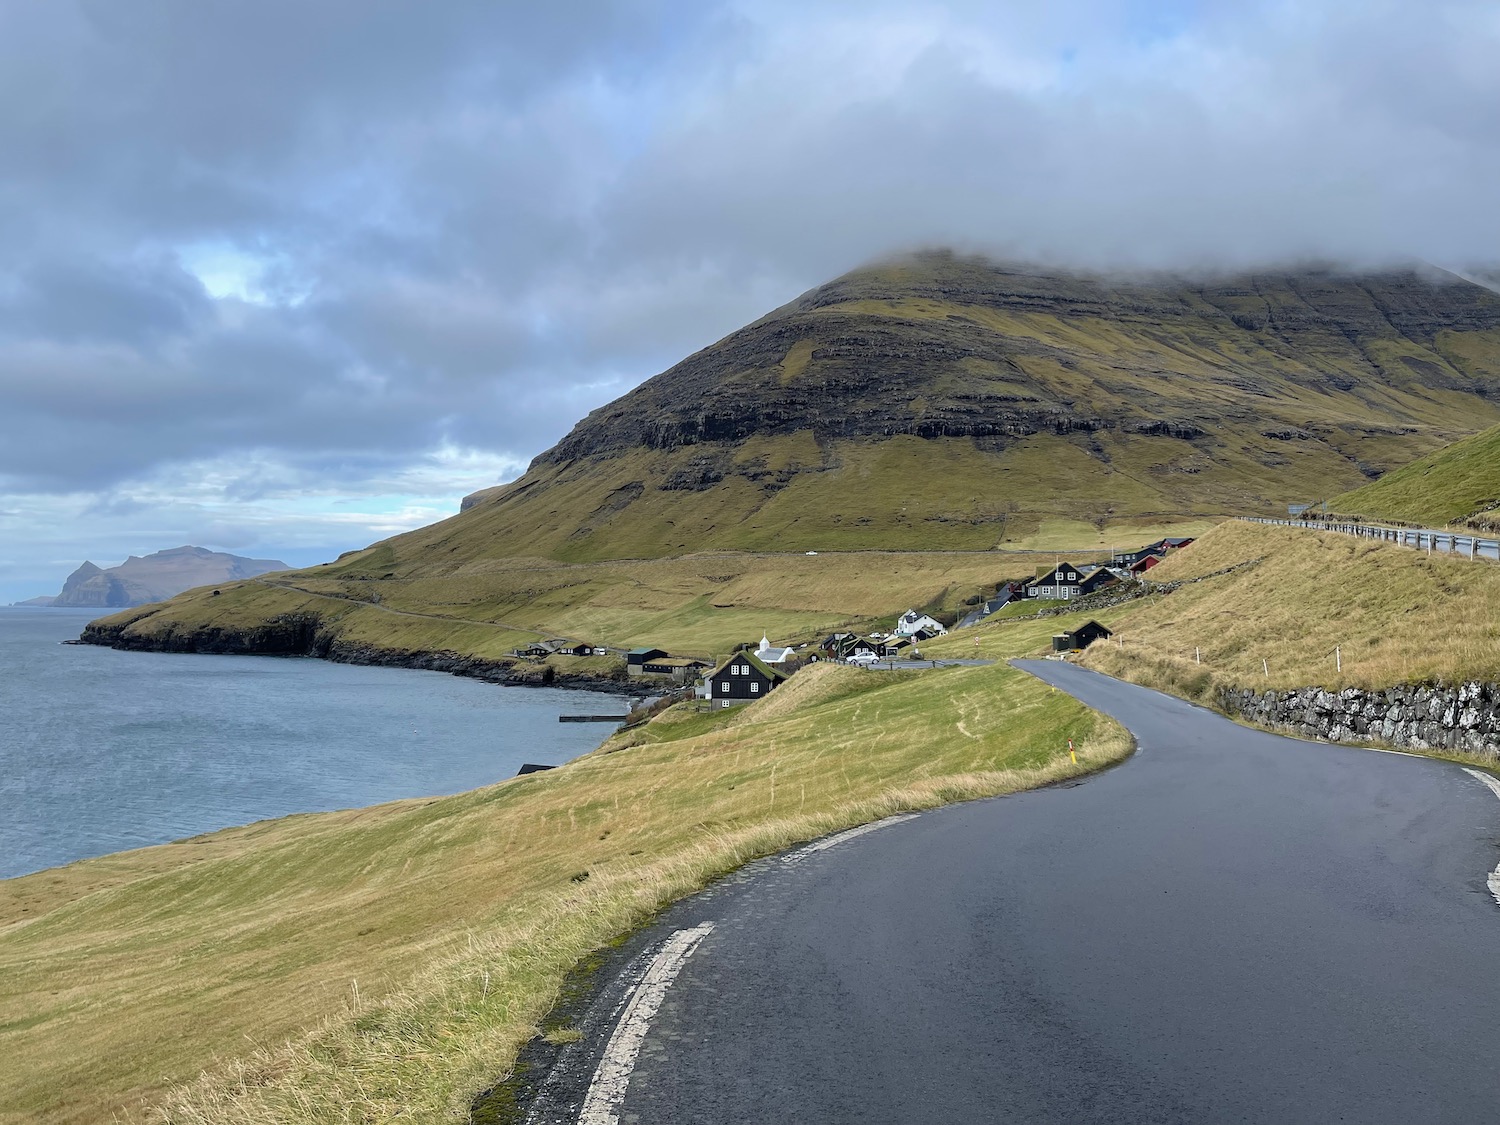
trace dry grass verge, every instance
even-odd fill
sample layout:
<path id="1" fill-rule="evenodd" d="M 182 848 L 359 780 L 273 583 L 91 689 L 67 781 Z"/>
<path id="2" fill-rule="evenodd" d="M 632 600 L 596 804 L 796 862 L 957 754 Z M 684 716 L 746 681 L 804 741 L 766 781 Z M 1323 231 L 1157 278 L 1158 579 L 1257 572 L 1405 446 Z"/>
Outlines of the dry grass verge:
<path id="1" fill-rule="evenodd" d="M 1086 664 L 1131 679 L 1146 677 L 1192 699 L 1207 699 L 1213 684 L 1282 689 L 1310 686 L 1380 688 L 1408 682 L 1500 679 L 1500 566 L 1438 555 L 1333 533 L 1236 522 L 1222 525 L 1151 572 L 1161 582 L 1199 577 L 1256 558 L 1257 564 L 1186 586 L 1170 596 L 1139 605 L 1123 618 L 1116 639 L 1088 650 Z"/>

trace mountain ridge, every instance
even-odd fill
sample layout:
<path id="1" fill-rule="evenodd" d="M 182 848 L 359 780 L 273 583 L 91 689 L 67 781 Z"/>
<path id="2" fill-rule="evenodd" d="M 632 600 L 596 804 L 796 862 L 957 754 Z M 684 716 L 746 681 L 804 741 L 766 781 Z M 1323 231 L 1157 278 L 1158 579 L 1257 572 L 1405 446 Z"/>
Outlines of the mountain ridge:
<path id="1" fill-rule="evenodd" d="M 118 567 L 102 568 L 86 560 L 66 580 L 60 593 L 49 604 L 59 608 L 128 608 L 165 600 L 192 588 L 217 582 L 231 582 L 291 568 L 279 560 L 253 559 L 193 546 L 164 549 L 146 556 L 130 556 Z"/>
<path id="2" fill-rule="evenodd" d="M 934 507 L 921 530 L 951 548 L 998 546 L 1009 531 L 1050 518 L 1097 525 L 1148 515 L 1216 516 L 1273 509 L 1290 500 L 1343 491 L 1491 422 L 1500 422 L 1500 294 L 1433 268 L 1346 275 L 1327 269 L 1190 279 L 1161 275 L 1122 280 L 929 254 L 853 272 L 811 291 L 691 356 L 588 415 L 515 481 L 469 495 L 462 510 L 502 509 L 530 552 L 573 561 L 725 549 L 879 549 L 912 531 L 890 518 L 897 482 L 876 480 L 873 507 L 837 524 L 827 495 L 781 503 L 783 491 L 828 492 L 808 483 L 818 477 L 892 477 L 876 447 L 898 441 Z M 680 500 L 719 508 L 681 529 Z M 564 512 L 576 520 L 570 528 L 546 526 Z M 1069 486 L 1047 489 L 1048 474 Z"/>
<path id="3" fill-rule="evenodd" d="M 955 610 L 1034 568 L 1033 551 L 1096 555 L 1173 535 L 1196 535 L 1228 515 L 1285 513 L 1287 503 L 1335 495 L 1500 420 L 1500 295 L 1457 278 L 1415 269 L 1357 276 L 1325 271 L 1200 279 L 1101 280 L 932 253 L 853 272 L 786 304 L 592 412 L 514 481 L 470 495 L 461 513 L 307 570 L 190 595 L 94 623 L 85 639 L 126 647 L 197 651 L 299 652 L 369 662 L 481 659 L 505 664 L 530 639 L 559 636 L 620 648 L 644 644 L 715 654 L 770 630 L 781 643 L 833 628 L 869 628 L 916 604 Z"/>

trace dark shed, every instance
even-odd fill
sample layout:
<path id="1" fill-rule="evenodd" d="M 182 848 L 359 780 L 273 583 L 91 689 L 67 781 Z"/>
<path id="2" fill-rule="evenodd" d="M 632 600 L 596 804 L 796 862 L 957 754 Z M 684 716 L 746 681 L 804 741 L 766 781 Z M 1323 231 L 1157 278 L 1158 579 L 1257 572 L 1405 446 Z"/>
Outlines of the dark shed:
<path id="1" fill-rule="evenodd" d="M 1081 650 L 1096 640 L 1111 636 L 1113 632 L 1096 621 L 1092 620 L 1072 631 L 1054 635 L 1052 639 L 1054 652 L 1065 652 Z"/>
<path id="2" fill-rule="evenodd" d="M 754 653 L 742 651 L 731 657 L 707 677 L 707 695 L 711 709 L 719 709 L 750 702 L 768 693 L 787 678 L 786 673 L 763 662 Z"/>

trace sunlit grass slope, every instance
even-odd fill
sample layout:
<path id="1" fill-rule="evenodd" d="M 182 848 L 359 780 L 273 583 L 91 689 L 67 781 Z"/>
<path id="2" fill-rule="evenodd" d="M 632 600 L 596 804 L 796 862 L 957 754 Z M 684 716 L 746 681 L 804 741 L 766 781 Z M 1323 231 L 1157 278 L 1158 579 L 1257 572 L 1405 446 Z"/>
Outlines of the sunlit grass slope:
<path id="1" fill-rule="evenodd" d="M 1032 786 L 1117 760 L 1129 750 L 1124 732 L 1070 699 L 1003 665 L 895 675 L 822 664 L 746 710 L 708 715 L 676 710 L 565 767 L 457 796 L 267 822 L 0 883 L 0 1120 L 9 1125 L 137 1119 L 228 1124 L 462 1120 L 469 1097 L 499 1077 L 546 1013 L 569 966 L 669 901 L 757 854 L 894 811 Z M 1080 748 L 1078 767 L 1059 751 L 1071 737 Z"/>
<path id="2" fill-rule="evenodd" d="M 1437 526 L 1471 523 L 1486 531 L 1500 528 L 1500 427 L 1495 427 L 1459 441 L 1393 471 L 1374 482 L 1329 500 L 1332 511 L 1378 519 L 1391 519 Z"/>
<path id="3" fill-rule="evenodd" d="M 1030 576 L 1053 562 L 1054 554 L 875 552 L 770 555 L 699 554 L 677 559 L 567 564 L 544 560 L 474 558 L 452 551 L 452 562 L 431 563 L 449 536 L 467 534 L 460 520 L 452 520 L 320 567 L 183 595 L 165 604 L 128 611 L 103 620 L 123 626 L 127 639 L 154 640 L 170 647 L 174 636 L 220 633 L 248 637 L 290 619 L 316 619 L 323 632 L 346 643 L 409 651 L 450 651 L 499 660 L 525 640 L 557 635 L 613 646 L 655 645 L 686 654 L 717 655 L 766 634 L 781 641 L 814 639 L 831 630 L 888 624 L 903 610 L 919 606 L 957 612 L 971 599 L 990 595 L 1000 581 Z M 1156 528 L 1142 530 L 1123 545 L 1142 543 Z"/>
<path id="4" fill-rule="evenodd" d="M 1087 649 L 1085 662 L 1106 672 L 1208 701 L 1217 686 L 1289 688 L 1308 686 L 1381 688 L 1404 682 L 1500 678 L 1500 565 L 1436 555 L 1333 533 L 1236 522 L 1225 523 L 1150 572 L 1156 582 L 1195 578 L 1241 563 L 1251 564 L 1148 602 L 1120 620 L 1117 639 Z M 1342 656 L 1342 673 L 1337 670 L 1336 648 Z"/>
<path id="5" fill-rule="evenodd" d="M 946 549 L 981 549 L 1036 537 L 1047 522 L 1063 521 L 1110 534 L 1117 524 L 1282 510 L 1286 501 L 1327 496 L 1500 419 L 1500 295 L 1455 277 L 1406 271 L 1356 277 L 1316 270 L 1228 277 L 1109 277 L 1059 273 L 934 252 L 861 269 L 809 292 L 593 412 L 517 481 L 473 496 L 501 550 L 574 560 L 671 555 L 690 550 L 851 550 L 919 544 Z"/>
<path id="6" fill-rule="evenodd" d="M 821 443 L 819 462 L 804 466 L 773 492 L 752 480 L 761 462 L 742 462 L 743 447 L 633 450 L 561 466 L 542 465 L 465 513 L 492 541 L 488 553 L 536 553 L 570 561 L 670 556 L 698 550 L 732 551 L 975 550 L 1017 547 L 1051 530 L 1050 545 L 1066 548 L 1133 538 L 1165 525 L 1193 524 L 1208 517 L 1273 510 L 1294 498 L 1365 479 L 1350 456 L 1329 441 L 1291 443 L 1244 434 L 1224 435 L 1199 447 L 1180 439 L 1146 434 L 1103 433 L 1029 436 L 998 450 L 981 448 L 972 438 L 924 438 L 908 435 Z M 1455 412 L 1433 435 L 1385 433 L 1379 442 L 1358 435 L 1346 439 L 1353 455 L 1396 465 L 1464 431 Z M 698 492 L 658 487 L 704 456 L 726 457 L 731 476 Z M 809 432 L 755 440 L 757 452 L 785 443 L 812 444 Z M 1372 413 L 1362 425 L 1382 425 Z"/>
<path id="7" fill-rule="evenodd" d="M 1340 492 L 1500 420 L 1500 295 L 1452 276 L 1403 271 L 1352 277 L 1318 269 L 1228 277 L 1114 277 L 1068 274 L 931 252 L 858 270 L 814 289 L 592 412 L 515 481 L 470 496 L 459 516 L 376 545 L 319 572 L 277 579 L 303 591 L 251 592 L 236 586 L 211 606 L 199 594 L 129 621 L 137 639 L 202 628 L 275 631 L 278 617 L 313 614 L 351 644 L 498 656 L 537 631 L 706 652 L 767 632 L 790 636 L 876 620 L 927 598 L 947 598 L 968 576 L 933 582 L 930 568 L 878 598 L 867 552 L 1093 551 L 1199 531 L 1224 515 L 1284 512 L 1286 503 Z M 789 562 L 785 593 L 748 598 L 717 588 L 775 568 L 756 559 L 814 551 L 845 591 L 871 590 L 856 608 L 847 597 L 796 599 L 804 579 Z M 712 568 L 672 561 L 706 554 L 735 557 Z M 834 554 L 858 554 L 847 566 L 826 561 Z"/>

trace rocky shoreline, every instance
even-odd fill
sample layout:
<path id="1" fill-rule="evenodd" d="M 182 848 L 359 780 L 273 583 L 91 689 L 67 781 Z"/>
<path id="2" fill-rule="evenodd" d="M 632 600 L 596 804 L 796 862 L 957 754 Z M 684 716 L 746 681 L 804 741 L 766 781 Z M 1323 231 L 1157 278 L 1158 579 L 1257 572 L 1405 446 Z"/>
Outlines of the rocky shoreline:
<path id="1" fill-rule="evenodd" d="M 431 651 L 399 649 L 347 641 L 326 628 L 317 614 L 282 614 L 248 630 L 207 627 L 149 635 L 127 632 L 128 625 L 89 622 L 76 642 L 122 650 L 219 655 L 251 655 L 316 658 L 338 663 L 438 671 L 505 686 L 545 686 L 637 696 L 649 695 L 621 674 L 618 678 L 590 673 L 574 673 L 525 660 L 508 661 L 469 656 L 449 650 Z"/>

